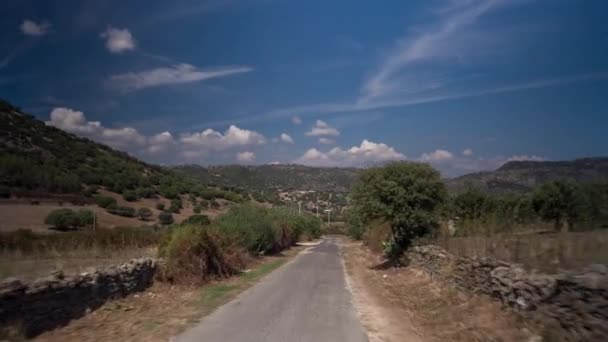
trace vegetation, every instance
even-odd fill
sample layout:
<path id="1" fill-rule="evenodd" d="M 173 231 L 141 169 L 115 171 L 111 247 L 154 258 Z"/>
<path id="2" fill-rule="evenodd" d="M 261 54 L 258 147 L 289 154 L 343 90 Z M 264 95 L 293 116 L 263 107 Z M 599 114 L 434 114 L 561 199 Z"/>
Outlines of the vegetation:
<path id="1" fill-rule="evenodd" d="M 77 229 L 85 226 L 92 225 L 94 220 L 94 214 L 92 211 L 85 209 L 81 209 L 77 211 L 70 209 L 64 208 L 66 209 L 60 209 L 54 210 L 48 214 L 45 220 L 45 223 L 51 225 L 55 228 L 60 230 Z"/>
<path id="2" fill-rule="evenodd" d="M 164 211 L 158 214 L 160 215 L 158 217 L 160 224 L 164 225 L 168 225 L 173 224 L 174 221 L 173 216 L 171 212 Z"/>
<path id="3" fill-rule="evenodd" d="M 116 206 L 117 202 L 114 198 L 107 196 L 97 195 L 99 196 L 95 196 L 95 200 L 96 204 L 102 208 L 108 208 L 112 206 Z"/>
<path id="4" fill-rule="evenodd" d="M 196 214 L 189 217 L 181 223 L 184 224 L 189 224 L 202 226 L 206 226 L 210 224 L 211 222 L 208 217 L 209 216 L 204 215 Z"/>
<path id="5" fill-rule="evenodd" d="M 24 254 L 42 254 L 57 253 L 57 251 L 67 251 L 79 249 L 90 249 L 94 248 L 103 249 L 113 249 L 142 248 L 157 245 L 161 239 L 162 233 L 150 229 L 138 228 L 125 228 L 119 227 L 111 229 L 97 228 L 94 230 L 72 231 L 64 232 L 60 234 L 38 234 L 28 230 L 21 230 L 0 233 L 0 252 L 18 252 Z"/>
<path id="6" fill-rule="evenodd" d="M 222 277 L 233 274 L 242 268 L 249 256 L 256 256 L 262 253 L 277 253 L 292 246 L 301 237 L 320 237 L 320 222 L 316 217 L 308 215 L 300 215 L 286 208 L 276 208 L 272 209 L 246 204 L 233 207 L 210 225 L 207 217 L 203 215 L 194 215 L 178 226 L 173 226 L 159 247 L 159 255 L 167 259 L 167 266 L 164 271 L 164 277 L 170 280 L 190 283 L 203 281 L 211 277 Z"/>
<path id="7" fill-rule="evenodd" d="M 153 215 L 153 211 L 148 208 L 140 208 L 137 212 L 137 214 L 138 218 L 144 221 L 148 221 Z"/>
<path id="8" fill-rule="evenodd" d="M 126 206 L 111 206 L 107 208 L 107 211 L 112 214 L 125 217 L 135 217 L 136 213 L 136 212 L 135 208 Z"/>
<path id="9" fill-rule="evenodd" d="M 359 215 L 364 222 L 370 222 L 374 220 L 383 220 L 391 225 L 392 236 L 385 244 L 385 254 L 392 259 L 400 257 L 405 249 L 409 247 L 414 239 L 429 233 L 438 226 L 439 222 L 438 208 L 444 203 L 447 192 L 438 172 L 426 164 L 406 162 L 393 162 L 384 166 L 367 169 L 361 172 L 359 179 L 353 190 L 352 196 L 354 215 Z"/>

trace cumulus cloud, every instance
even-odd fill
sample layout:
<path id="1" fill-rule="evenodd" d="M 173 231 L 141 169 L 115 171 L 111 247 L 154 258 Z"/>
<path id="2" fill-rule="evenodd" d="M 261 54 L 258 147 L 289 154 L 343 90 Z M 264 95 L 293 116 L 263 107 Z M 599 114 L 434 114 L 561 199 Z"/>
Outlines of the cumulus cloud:
<path id="1" fill-rule="evenodd" d="M 38 23 L 26 18 L 20 26 L 20 30 L 24 35 L 33 36 L 41 36 L 45 35 L 49 32 L 51 28 L 51 24 L 45 21 Z"/>
<path id="2" fill-rule="evenodd" d="M 131 33 L 128 29 L 120 29 L 109 26 L 107 30 L 100 34 L 100 37 L 106 39 L 106 46 L 109 51 L 113 53 L 120 53 L 131 50 L 134 50 L 136 44 L 134 39 Z"/>
<path id="3" fill-rule="evenodd" d="M 237 161 L 244 163 L 249 163 L 254 161 L 255 159 L 255 153 L 248 151 L 244 151 L 246 152 L 240 152 L 236 154 L 236 157 Z"/>
<path id="4" fill-rule="evenodd" d="M 426 162 L 441 162 L 451 160 L 454 158 L 454 155 L 450 152 L 446 150 L 438 149 L 434 151 L 429 153 L 423 153 L 421 157 L 420 158 L 421 161 Z"/>
<path id="5" fill-rule="evenodd" d="M 472 156 L 473 154 L 473 150 L 469 148 L 467 148 L 463 150 L 462 153 L 463 156 Z"/>
<path id="6" fill-rule="evenodd" d="M 46 122 L 47 125 L 54 126 L 69 132 L 88 137 L 94 140 L 104 143 L 113 147 L 122 148 L 130 146 L 135 144 L 140 146 L 146 144 L 146 138 L 135 129 L 130 127 L 112 128 L 105 127 L 98 121 L 88 121 L 83 112 L 63 107 L 53 108 L 50 114 L 50 120 Z"/>
<path id="7" fill-rule="evenodd" d="M 328 138 L 322 137 L 318 139 L 318 142 L 321 144 L 333 144 L 336 142 L 333 140 Z"/>
<path id="8" fill-rule="evenodd" d="M 406 156 L 398 152 L 394 148 L 382 143 L 375 143 L 364 139 L 359 146 L 354 146 L 346 150 L 336 147 L 327 152 L 322 152 L 315 148 L 308 149 L 302 156 L 295 160 L 296 163 L 314 166 L 363 166 L 368 164 L 393 160 L 399 160 L 406 159 Z"/>
<path id="9" fill-rule="evenodd" d="M 302 124 L 302 121 L 300 117 L 298 116 L 293 116 L 291 119 L 292 123 L 297 125 Z"/>
<path id="10" fill-rule="evenodd" d="M 212 129 L 207 129 L 201 132 L 195 133 L 186 133 L 181 135 L 180 142 L 186 145 L 195 146 L 203 146 L 206 148 L 214 150 L 224 150 L 229 148 L 238 146 L 259 145 L 263 144 L 267 141 L 264 136 L 258 132 L 242 129 L 232 124 L 223 134 Z"/>
<path id="11" fill-rule="evenodd" d="M 295 143 L 294 142 L 293 138 L 289 135 L 285 133 L 282 133 L 280 136 L 280 140 L 283 142 L 293 144 L 291 143 Z"/>
<path id="12" fill-rule="evenodd" d="M 317 120 L 315 124 L 309 132 L 305 132 L 307 136 L 338 136 L 341 134 L 340 133 L 336 128 L 332 127 L 325 122 L 321 120 Z"/>
<path id="13" fill-rule="evenodd" d="M 214 78 L 225 77 L 230 75 L 248 72 L 252 71 L 252 68 L 244 66 L 229 66 L 212 69 L 203 70 L 189 64 L 182 63 L 167 67 L 162 67 L 154 69 L 137 72 L 131 72 L 109 76 L 109 84 L 113 87 L 124 92 L 136 91 L 141 89 L 166 85 L 187 83 L 201 81 Z"/>
<path id="14" fill-rule="evenodd" d="M 148 143 L 147 150 L 150 153 L 155 154 L 165 152 L 169 148 L 175 144 L 175 141 L 171 133 L 167 131 L 154 135 L 148 139 Z"/>

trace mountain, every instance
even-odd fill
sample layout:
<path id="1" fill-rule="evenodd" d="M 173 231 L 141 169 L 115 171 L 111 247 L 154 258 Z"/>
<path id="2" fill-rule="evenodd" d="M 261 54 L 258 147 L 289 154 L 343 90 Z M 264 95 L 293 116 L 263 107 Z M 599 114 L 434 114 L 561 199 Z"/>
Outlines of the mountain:
<path id="1" fill-rule="evenodd" d="M 294 190 L 324 192 L 348 192 L 356 178 L 358 170 L 354 168 L 321 168 L 290 164 L 284 165 L 270 165 L 248 166 L 232 165 L 203 167 L 195 165 L 185 165 L 172 168 L 177 172 L 192 177 L 205 183 L 225 186 L 232 186 L 254 191 L 285 191 Z"/>
<path id="2" fill-rule="evenodd" d="M 570 161 L 510 161 L 494 171 L 474 173 L 447 180 L 448 188 L 453 191 L 460 191 L 470 187 L 474 187 L 492 193 L 521 192 L 529 191 L 541 184 L 558 180 L 588 183 L 593 182 L 608 182 L 608 157 L 595 157 L 578 159 Z"/>

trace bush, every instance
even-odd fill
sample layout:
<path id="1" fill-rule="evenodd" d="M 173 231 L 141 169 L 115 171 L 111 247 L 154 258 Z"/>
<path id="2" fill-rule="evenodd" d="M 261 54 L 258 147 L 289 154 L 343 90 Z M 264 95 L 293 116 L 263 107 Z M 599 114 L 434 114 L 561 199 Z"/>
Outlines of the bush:
<path id="1" fill-rule="evenodd" d="M 141 208 L 137 211 L 137 215 L 141 220 L 146 221 L 147 221 L 152 217 L 153 213 L 149 208 Z"/>
<path id="2" fill-rule="evenodd" d="M 257 254 L 272 251 L 275 243 L 274 234 L 270 220 L 266 209 L 249 205 L 242 205 L 233 207 L 226 213 L 218 217 L 214 226 L 223 234 L 225 234 L 252 253 Z"/>
<path id="3" fill-rule="evenodd" d="M 150 198 L 154 196 L 154 190 L 151 188 L 147 188 L 140 188 L 136 190 L 137 197 L 140 198 Z"/>
<path id="4" fill-rule="evenodd" d="M 99 195 L 94 198 L 97 205 L 103 208 L 107 208 L 113 205 L 116 205 L 117 203 L 115 199 L 111 197 L 107 196 Z"/>
<path id="5" fill-rule="evenodd" d="M 165 225 L 169 225 L 173 223 L 174 221 L 173 216 L 171 212 L 164 211 L 158 214 L 160 215 L 158 217 L 160 224 Z"/>
<path id="6" fill-rule="evenodd" d="M 99 187 L 95 185 L 90 185 L 92 186 L 88 186 L 84 191 L 84 195 L 88 197 L 91 197 L 97 194 Z"/>
<path id="7" fill-rule="evenodd" d="M 197 214 L 189 217 L 181 223 L 183 224 L 200 225 L 206 226 L 204 225 L 209 225 L 211 222 L 208 217 L 209 216 Z"/>
<path id="8" fill-rule="evenodd" d="M 196 214 L 200 214 L 202 210 L 202 206 L 201 208 L 200 204 L 198 204 L 194 206 L 193 211 Z"/>
<path id="9" fill-rule="evenodd" d="M 369 222 L 373 220 L 380 220 L 388 222 L 391 226 L 392 234 L 391 242 L 387 242 L 388 250 L 387 256 L 393 260 L 398 259 L 417 237 L 430 233 L 439 225 L 439 208 L 445 201 L 447 194 L 444 184 L 439 173 L 428 164 L 405 162 L 393 162 L 384 166 L 370 168 L 361 172 L 352 193 L 353 208 L 359 212 L 364 222 Z"/>
<path id="10" fill-rule="evenodd" d="M 76 229 L 88 225 L 92 224 L 94 219 L 94 215 L 92 211 L 85 209 L 80 209 L 79 211 L 75 211 L 71 209 L 60 209 L 54 210 L 48 214 L 45 220 L 45 223 L 51 225 L 56 228 L 61 230 Z"/>
<path id="11" fill-rule="evenodd" d="M 125 200 L 131 202 L 132 202 L 136 201 L 138 197 L 137 196 L 136 192 L 132 190 L 125 190 L 122 195 Z"/>
<path id="12" fill-rule="evenodd" d="M 125 217 L 135 217 L 136 212 L 135 208 L 131 207 L 121 206 L 112 206 L 108 208 L 107 207 L 107 211 L 112 214 Z"/>
<path id="13" fill-rule="evenodd" d="M 176 198 L 171 200 L 171 204 L 169 208 L 169 211 L 175 213 L 179 213 L 182 208 L 182 202 L 180 198 Z"/>
<path id="14" fill-rule="evenodd" d="M 232 243 L 219 233 L 191 225 L 184 225 L 171 230 L 159 247 L 159 257 L 164 258 L 166 263 L 160 273 L 162 278 L 168 281 L 193 284 L 197 284 L 214 277 L 227 277 L 236 273 L 245 266 L 245 254 L 243 250 Z"/>
<path id="15" fill-rule="evenodd" d="M 164 211 L 165 207 L 164 203 L 160 203 L 160 202 L 156 204 L 156 209 L 163 211 Z"/>

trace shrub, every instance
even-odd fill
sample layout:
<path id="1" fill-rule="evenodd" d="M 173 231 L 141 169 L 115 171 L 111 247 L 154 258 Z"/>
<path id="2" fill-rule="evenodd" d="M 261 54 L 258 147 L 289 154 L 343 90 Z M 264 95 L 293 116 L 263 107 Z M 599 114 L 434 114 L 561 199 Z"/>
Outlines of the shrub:
<path id="1" fill-rule="evenodd" d="M 45 223 L 51 225 L 56 228 L 61 230 L 74 229 L 88 225 L 93 224 L 94 215 L 92 211 L 85 209 L 80 209 L 79 211 L 75 211 L 71 209 L 60 209 L 54 210 L 48 214 L 45 220 Z"/>
<path id="2" fill-rule="evenodd" d="M 196 214 L 200 214 L 202 210 L 202 206 L 201 208 L 200 204 L 198 204 L 194 206 L 193 211 Z"/>
<path id="3" fill-rule="evenodd" d="M 95 185 L 90 185 L 92 186 L 88 186 L 84 191 L 84 195 L 88 197 L 91 197 L 98 193 L 99 187 Z"/>
<path id="4" fill-rule="evenodd" d="M 154 190 L 151 188 L 146 187 L 144 188 L 140 188 L 136 190 L 137 197 L 140 198 L 152 198 L 150 197 L 154 196 Z"/>
<path id="5" fill-rule="evenodd" d="M 361 172 L 352 193 L 353 206 L 361 215 L 363 221 L 382 220 L 387 222 L 391 225 L 392 235 L 392 242 L 388 242 L 387 256 L 392 259 L 398 259 L 410 245 L 415 238 L 429 233 L 438 226 L 439 218 L 438 208 L 445 202 L 447 191 L 439 173 L 428 164 L 405 162 L 392 162 L 384 166 L 370 168 Z"/>
<path id="6" fill-rule="evenodd" d="M 273 251 L 275 243 L 274 234 L 269 216 L 265 208 L 258 207 L 251 205 L 240 205 L 233 207 L 226 213 L 218 217 L 214 225 L 221 233 L 226 235 L 252 253 L 256 254 Z"/>
<path id="7" fill-rule="evenodd" d="M 182 222 L 182 224 L 202 225 L 208 225 L 211 223 L 207 215 L 200 215 L 196 214 L 198 215 L 192 215 Z"/>
<path id="8" fill-rule="evenodd" d="M 165 207 L 164 203 L 159 203 L 161 202 L 157 203 L 156 204 L 156 209 L 163 211 L 164 211 Z"/>
<path id="9" fill-rule="evenodd" d="M 160 215 L 158 217 L 160 224 L 165 225 L 169 225 L 173 223 L 174 221 L 173 216 L 171 212 L 164 211 L 158 214 Z"/>
<path id="10" fill-rule="evenodd" d="M 211 200 L 210 203 L 210 207 L 214 209 L 219 209 L 221 206 L 219 202 L 215 200 Z"/>
<path id="11" fill-rule="evenodd" d="M 181 199 L 177 198 L 171 200 L 171 204 L 169 208 L 169 211 L 175 213 L 179 213 L 182 208 L 182 203 Z"/>
<path id="12" fill-rule="evenodd" d="M 197 284 L 214 277 L 226 277 L 234 274 L 245 265 L 245 256 L 243 250 L 229 241 L 218 232 L 200 228 L 192 225 L 184 225 L 171 230 L 159 247 L 159 256 L 165 259 L 166 265 L 160 272 L 161 278 L 173 282 Z"/>
<path id="13" fill-rule="evenodd" d="M 106 209 L 111 206 L 117 204 L 116 200 L 113 198 L 108 196 L 98 195 L 99 196 L 95 196 L 95 201 L 97 205 L 103 208 L 107 208 Z"/>
<path id="14" fill-rule="evenodd" d="M 131 202 L 136 201 L 137 199 L 137 195 L 135 191 L 131 190 L 125 190 L 122 195 L 125 200 Z"/>
<path id="15" fill-rule="evenodd" d="M 152 217 L 153 213 L 149 208 L 141 208 L 137 211 L 137 215 L 141 220 L 146 221 L 147 221 Z"/>
<path id="16" fill-rule="evenodd" d="M 125 217 L 135 217 L 136 212 L 135 208 L 131 207 L 121 206 L 112 206 L 108 208 L 107 207 L 107 211 L 112 214 Z"/>

